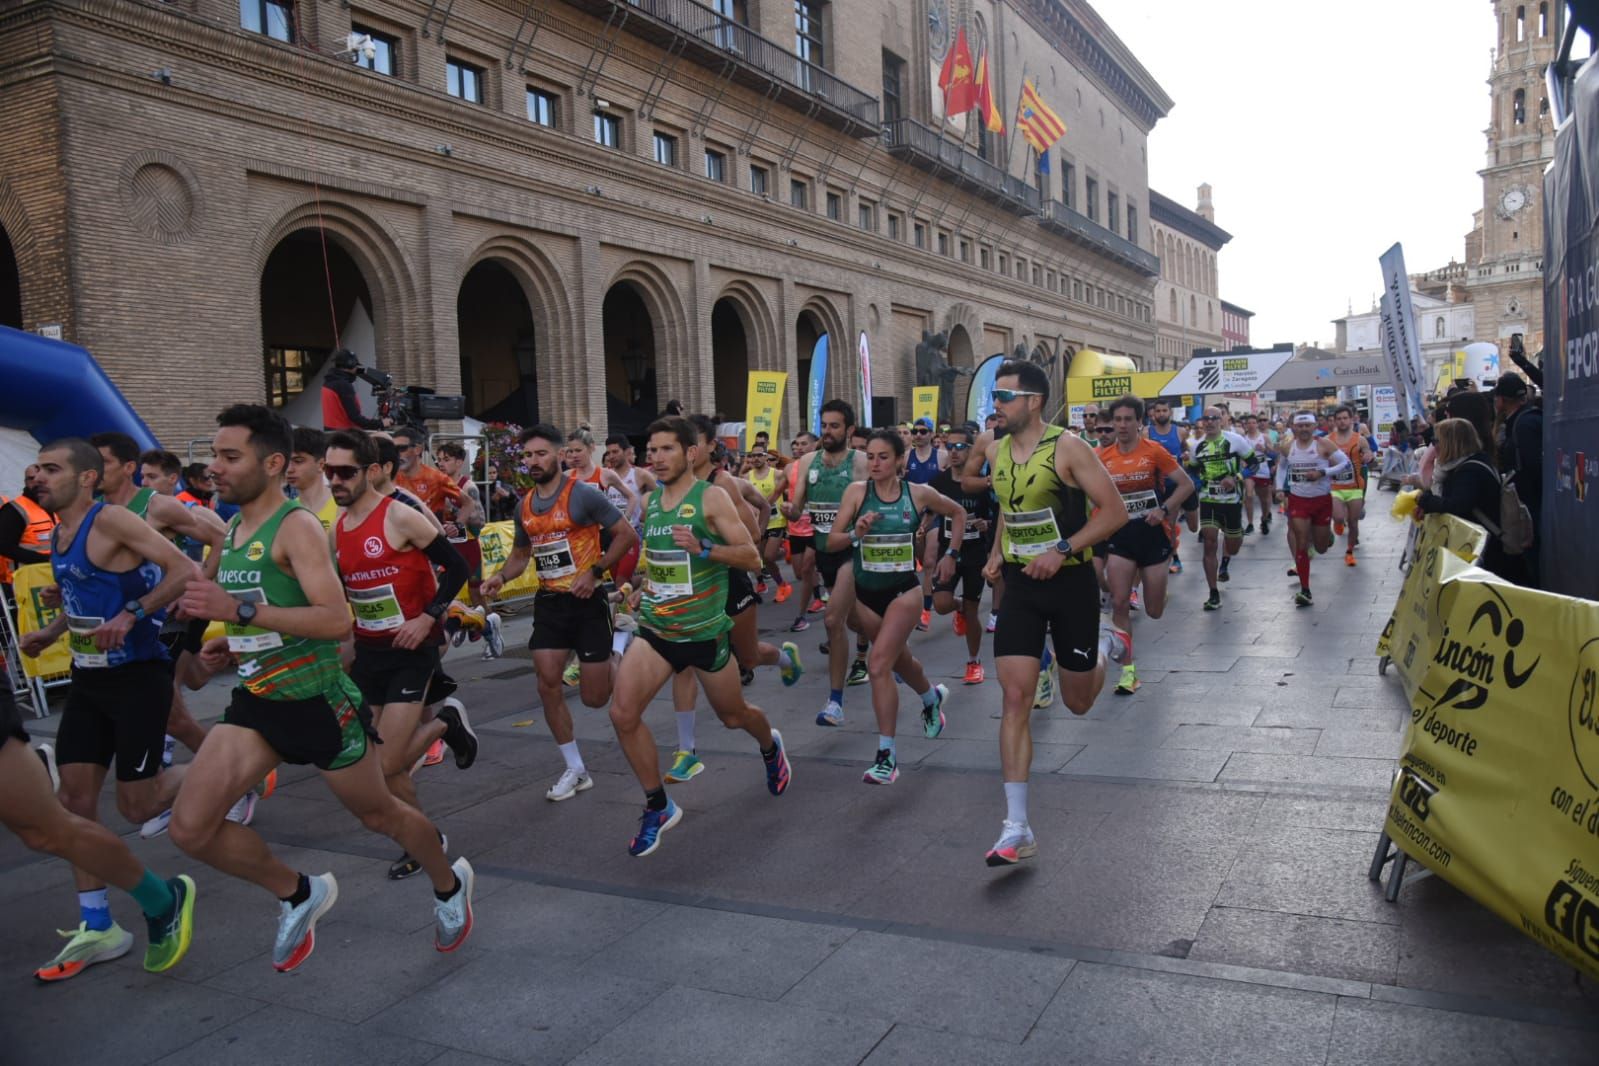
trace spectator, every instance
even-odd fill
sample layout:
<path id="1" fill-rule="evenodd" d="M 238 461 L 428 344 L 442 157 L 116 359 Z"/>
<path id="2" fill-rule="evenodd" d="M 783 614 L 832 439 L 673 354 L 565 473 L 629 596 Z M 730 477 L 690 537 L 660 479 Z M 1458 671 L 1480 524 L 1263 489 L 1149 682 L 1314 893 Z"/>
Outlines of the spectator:
<path id="1" fill-rule="evenodd" d="M 1542 452 L 1543 418 L 1541 410 L 1529 405 L 1530 391 L 1525 381 L 1517 375 L 1507 374 L 1500 377 L 1491 393 L 1499 421 L 1496 459 L 1499 471 L 1508 477 L 1531 514 L 1534 531 L 1533 543 L 1520 557 L 1510 557 L 1511 571 L 1518 562 L 1522 568 L 1519 574 L 1507 573 L 1503 575 L 1519 584 L 1537 588 L 1540 579 L 1539 554 L 1541 546 L 1537 531 L 1541 516 L 1543 460 Z"/>
<path id="2" fill-rule="evenodd" d="M 1436 443 L 1432 489 L 1424 489 L 1417 502 L 1417 517 L 1428 513 L 1451 514 L 1484 527 L 1488 532 L 1481 563 L 1484 569 L 1510 580 L 1516 580 L 1509 571 L 1518 559 L 1505 554 L 1499 536 L 1500 481 L 1475 428 L 1463 418 L 1450 418 L 1438 422 L 1434 429 Z"/>
<path id="3" fill-rule="evenodd" d="M 487 479 L 489 486 L 489 509 L 491 521 L 506 521 L 513 517 L 518 500 L 514 484 L 500 476 L 498 464 L 490 463 L 487 467 Z"/>
<path id="4" fill-rule="evenodd" d="M 385 424 L 381 419 L 367 417 L 362 413 L 360 401 L 355 391 L 354 384 L 359 368 L 359 361 L 356 355 L 347 349 L 340 349 L 332 355 L 333 363 L 324 378 L 321 397 L 324 428 L 329 431 L 354 428 L 383 429 Z"/>

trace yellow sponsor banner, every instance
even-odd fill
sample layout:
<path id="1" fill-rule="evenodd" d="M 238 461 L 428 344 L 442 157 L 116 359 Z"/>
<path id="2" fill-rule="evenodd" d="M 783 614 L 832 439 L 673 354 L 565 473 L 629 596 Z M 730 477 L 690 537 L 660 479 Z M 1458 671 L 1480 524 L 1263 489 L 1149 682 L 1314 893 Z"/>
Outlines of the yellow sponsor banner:
<path id="1" fill-rule="evenodd" d="M 1126 394 L 1134 395 L 1146 400 L 1162 395 L 1164 387 L 1175 376 L 1172 371 L 1159 372 L 1139 372 L 1066 379 L 1068 404 L 1080 404 L 1111 400 Z"/>
<path id="2" fill-rule="evenodd" d="M 923 387 L 915 387 L 913 391 L 913 408 L 912 419 L 926 418 L 936 426 L 937 422 L 940 390 L 940 386 L 927 386 Z"/>
<path id="3" fill-rule="evenodd" d="M 1405 648 L 1414 634 L 1425 631 L 1430 604 L 1425 593 L 1436 587 L 1437 563 L 1432 550 L 1438 548 L 1451 552 L 1468 563 L 1476 563 L 1488 536 L 1482 527 L 1454 516 L 1438 514 L 1425 517 L 1418 525 L 1413 550 L 1413 563 L 1403 583 L 1392 614 L 1377 643 L 1377 655 L 1391 655 L 1406 681 L 1408 694 L 1414 695 L 1414 685 L 1410 678 L 1411 664 L 1404 663 L 1390 649 L 1394 647 Z"/>
<path id="4" fill-rule="evenodd" d="M 767 432 L 769 444 L 776 444 L 783 396 L 787 376 L 787 372 L 750 371 L 748 377 L 748 394 L 745 427 L 745 451 L 751 447 L 757 433 L 763 431 Z"/>
<path id="5" fill-rule="evenodd" d="M 60 615 L 60 609 L 45 607 L 39 599 L 43 590 L 56 584 L 50 564 L 40 563 L 17 567 L 13 576 L 13 590 L 17 606 L 18 630 L 23 635 L 45 628 Z M 24 672 L 29 678 L 50 677 L 70 673 L 71 658 L 68 642 L 60 638 L 35 658 L 19 656 Z"/>
<path id="6" fill-rule="evenodd" d="M 478 534 L 482 557 L 482 574 L 485 579 L 502 569 L 513 547 L 515 527 L 512 521 L 501 521 L 486 524 Z M 535 594 L 539 585 L 534 567 L 530 564 L 522 575 L 506 583 L 499 596 L 500 600 Z"/>
<path id="7" fill-rule="evenodd" d="M 1461 559 L 1453 550 L 1434 544 L 1413 569 L 1427 584 L 1419 590 L 1426 617 L 1395 625 L 1392 655 L 1414 681 L 1410 721 L 1384 827 L 1396 846 L 1576 968 L 1599 978 L 1599 603 L 1516 587 Z M 1404 626 L 1418 627 L 1399 640 Z"/>

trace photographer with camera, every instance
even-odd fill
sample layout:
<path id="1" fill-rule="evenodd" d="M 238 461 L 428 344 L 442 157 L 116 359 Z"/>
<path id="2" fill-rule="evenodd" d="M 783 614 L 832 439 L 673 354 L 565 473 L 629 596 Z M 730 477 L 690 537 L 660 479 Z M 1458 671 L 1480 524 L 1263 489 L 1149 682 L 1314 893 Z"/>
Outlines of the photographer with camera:
<path id="1" fill-rule="evenodd" d="M 322 409 L 324 428 L 329 431 L 357 428 L 366 429 L 385 429 L 390 423 L 386 419 L 365 417 L 362 413 L 359 399 L 355 392 L 354 383 L 361 369 L 358 357 L 350 350 L 342 348 L 333 353 L 331 367 L 325 377 L 322 389 Z"/>

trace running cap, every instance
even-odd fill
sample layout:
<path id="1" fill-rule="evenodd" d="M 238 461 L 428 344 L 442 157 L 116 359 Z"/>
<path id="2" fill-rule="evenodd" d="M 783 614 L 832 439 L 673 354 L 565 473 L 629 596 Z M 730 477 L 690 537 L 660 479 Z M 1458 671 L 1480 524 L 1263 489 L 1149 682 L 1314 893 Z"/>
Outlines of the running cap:
<path id="1" fill-rule="evenodd" d="M 1294 416 L 1292 420 L 1294 425 L 1311 425 L 1313 426 L 1317 424 L 1317 417 L 1309 413 L 1299 413 Z"/>

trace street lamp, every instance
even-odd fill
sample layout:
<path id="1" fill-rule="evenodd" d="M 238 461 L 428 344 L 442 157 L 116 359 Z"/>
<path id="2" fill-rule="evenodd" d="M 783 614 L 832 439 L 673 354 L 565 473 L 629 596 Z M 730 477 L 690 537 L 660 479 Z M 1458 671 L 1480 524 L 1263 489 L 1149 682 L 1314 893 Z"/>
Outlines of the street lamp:
<path id="1" fill-rule="evenodd" d="M 630 406 L 637 406 L 641 399 L 642 388 L 647 378 L 649 359 L 648 355 L 635 340 L 621 356 L 622 367 L 630 389 Z"/>

